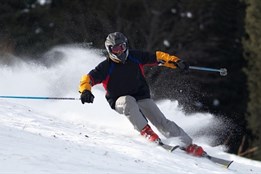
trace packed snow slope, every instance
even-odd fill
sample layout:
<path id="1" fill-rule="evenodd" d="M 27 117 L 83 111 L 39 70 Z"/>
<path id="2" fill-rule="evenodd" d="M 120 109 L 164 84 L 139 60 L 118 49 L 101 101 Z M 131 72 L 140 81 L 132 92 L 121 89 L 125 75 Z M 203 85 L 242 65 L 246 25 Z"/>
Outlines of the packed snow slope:
<path id="1" fill-rule="evenodd" d="M 177 101 L 164 100 L 156 102 L 167 118 L 173 120 L 187 131 L 194 139 L 195 143 L 202 145 L 210 155 L 235 161 L 228 169 L 211 162 L 206 159 L 190 156 L 178 150 L 170 153 L 143 138 L 134 129 L 125 117 L 111 110 L 104 97 L 105 93 L 101 85 L 97 85 L 92 89 L 95 99 L 93 104 L 83 104 L 78 100 L 69 101 L 59 100 L 35 100 L 13 99 L 0 99 L 0 173 L 6 174 L 35 173 L 94 173 L 101 174 L 116 173 L 120 174 L 127 173 L 157 173 L 200 174 L 205 173 L 248 174 L 256 174 L 261 173 L 261 163 L 226 153 L 224 146 L 212 147 L 211 144 L 216 136 L 201 135 L 197 132 L 203 132 L 216 127 L 222 131 L 222 121 L 216 120 L 212 114 L 200 114 L 186 115 L 178 105 Z M 9 65 L 0 65 L 0 95 L 27 96 L 70 97 L 79 97 L 78 88 L 79 81 L 82 75 L 88 72 L 105 58 L 91 50 L 73 47 L 57 47 L 46 54 L 46 66 L 30 62 L 16 61 Z M 175 145 L 179 143 L 178 139 L 166 139 L 160 134 L 164 142 Z"/>

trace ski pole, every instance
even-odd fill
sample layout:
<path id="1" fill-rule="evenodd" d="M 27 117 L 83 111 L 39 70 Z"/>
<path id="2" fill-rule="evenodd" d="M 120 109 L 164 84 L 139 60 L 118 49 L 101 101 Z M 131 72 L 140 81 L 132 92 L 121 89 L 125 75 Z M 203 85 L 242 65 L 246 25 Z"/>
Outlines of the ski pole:
<path id="1" fill-rule="evenodd" d="M 198 70 L 204 71 L 219 72 L 221 76 L 226 76 L 227 74 L 227 69 L 225 68 L 217 69 L 211 68 L 201 67 L 193 66 L 189 66 L 189 69 Z"/>
<path id="2" fill-rule="evenodd" d="M 0 96 L 0 98 L 16 99 L 30 99 L 45 100 L 80 100 L 80 98 L 74 98 L 68 97 L 70 98 L 66 97 L 50 97 L 34 96 Z"/>

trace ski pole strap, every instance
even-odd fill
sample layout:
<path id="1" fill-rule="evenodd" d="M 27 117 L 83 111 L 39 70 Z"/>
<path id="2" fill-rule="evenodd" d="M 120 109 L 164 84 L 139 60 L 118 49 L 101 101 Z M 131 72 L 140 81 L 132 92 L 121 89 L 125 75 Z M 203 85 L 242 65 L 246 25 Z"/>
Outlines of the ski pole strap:
<path id="1" fill-rule="evenodd" d="M 206 71 L 215 72 L 219 72 L 221 76 L 226 76 L 227 74 L 227 69 L 225 68 L 217 69 L 204 67 L 190 66 L 189 65 L 189 69 L 197 70 Z"/>
<path id="2" fill-rule="evenodd" d="M 80 98 L 63 97 L 51 97 L 35 96 L 0 96 L 0 98 L 16 99 L 29 99 L 44 100 L 80 100 Z"/>

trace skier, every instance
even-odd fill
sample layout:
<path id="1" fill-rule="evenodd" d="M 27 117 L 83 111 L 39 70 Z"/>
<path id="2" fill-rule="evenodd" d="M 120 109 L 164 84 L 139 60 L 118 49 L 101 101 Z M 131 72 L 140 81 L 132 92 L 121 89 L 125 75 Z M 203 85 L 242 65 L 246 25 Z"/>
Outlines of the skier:
<path id="1" fill-rule="evenodd" d="M 167 119 L 159 109 L 152 99 L 150 97 L 150 92 L 149 87 L 145 79 L 143 67 L 146 65 L 162 65 L 173 69 L 178 68 L 182 70 L 188 70 L 188 64 L 184 61 L 175 56 L 159 51 L 153 54 L 152 53 L 129 49 L 128 40 L 121 32 L 115 32 L 108 35 L 105 42 L 105 46 L 108 54 L 107 59 L 102 62 L 94 69 L 87 74 L 83 75 L 80 82 L 79 91 L 81 93 L 81 97 L 80 97 L 82 104 L 87 103 L 93 103 L 94 97 L 91 91 L 91 87 L 97 84 L 102 83 L 106 91 L 106 98 L 112 109 L 113 109 L 119 113 L 125 115 L 133 125 L 135 129 L 139 131 L 141 135 L 145 137 L 152 142 L 159 142 L 160 140 L 159 136 L 153 131 L 148 123 L 148 119 L 165 137 L 180 137 L 182 143 L 182 147 L 186 150 L 187 153 L 197 156 L 202 156 L 204 152 L 202 147 L 192 144 L 192 139 L 176 123 Z"/>

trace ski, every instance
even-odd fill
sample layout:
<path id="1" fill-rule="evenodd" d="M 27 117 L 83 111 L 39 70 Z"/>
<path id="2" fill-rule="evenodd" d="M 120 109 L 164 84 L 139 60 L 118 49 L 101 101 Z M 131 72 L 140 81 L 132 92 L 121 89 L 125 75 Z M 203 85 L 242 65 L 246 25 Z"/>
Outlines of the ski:
<path id="1" fill-rule="evenodd" d="M 160 140 L 156 141 L 157 144 L 166 150 L 170 152 L 172 152 L 178 148 L 180 148 L 180 146 L 179 145 L 175 146 L 172 146 L 165 144 L 159 139 Z"/>
<path id="2" fill-rule="evenodd" d="M 219 164 L 227 168 L 229 168 L 229 166 L 234 162 L 232 161 L 223 159 L 211 156 L 206 153 L 202 156 L 210 160 L 215 163 Z"/>
<path id="3" fill-rule="evenodd" d="M 202 157 L 207 159 L 217 164 L 224 166 L 224 167 L 229 168 L 229 166 L 234 162 L 232 161 L 223 159 L 215 157 L 209 155 L 205 152 Z M 160 140 L 156 141 L 156 143 L 161 147 L 170 152 L 172 152 L 177 149 L 180 149 L 184 151 L 184 149 L 182 149 L 179 145 L 175 146 L 172 146 L 164 143 Z"/>

